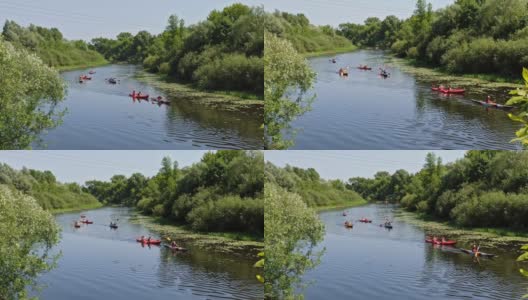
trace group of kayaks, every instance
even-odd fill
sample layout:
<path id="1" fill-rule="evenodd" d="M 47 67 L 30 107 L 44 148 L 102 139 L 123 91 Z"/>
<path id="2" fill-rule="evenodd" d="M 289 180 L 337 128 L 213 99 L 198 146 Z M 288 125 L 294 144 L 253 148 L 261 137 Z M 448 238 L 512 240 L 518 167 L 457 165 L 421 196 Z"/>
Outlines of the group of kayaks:
<path id="1" fill-rule="evenodd" d="M 145 95 L 141 94 L 141 92 L 136 93 L 134 90 L 129 96 L 135 100 L 144 100 L 148 101 L 149 99 L 154 103 L 170 105 L 170 101 L 164 99 L 162 96 L 154 97 L 149 98 L 149 95 L 147 94 Z"/>
<path id="2" fill-rule="evenodd" d="M 492 258 L 496 256 L 495 254 L 491 254 L 480 251 L 480 247 L 481 246 L 477 247 L 474 244 L 473 249 L 469 249 L 457 248 L 456 249 L 464 253 L 469 254 L 474 257 L 483 257 Z M 453 240 L 447 240 L 443 239 L 439 240 L 435 238 L 427 237 L 425 240 L 426 243 L 430 243 L 434 245 L 448 246 L 453 247 L 457 244 L 457 241 Z"/>
<path id="3" fill-rule="evenodd" d="M 154 245 L 159 246 L 163 243 L 162 242 L 161 240 L 151 239 L 141 238 L 137 238 L 136 240 L 137 242 L 142 244 L 143 245 Z M 163 246 L 169 249 L 176 251 L 187 251 L 187 249 L 183 247 L 171 245 L 172 244 L 163 244 Z"/>
<path id="4" fill-rule="evenodd" d="M 346 68 L 340 68 L 338 72 L 339 76 L 342 77 L 347 77 L 349 74 L 349 70 L 348 72 L 349 67 L 344 67 Z M 381 68 L 379 68 L 380 72 L 379 75 L 383 78 L 387 79 L 390 75 L 390 73 L 386 72 L 388 71 Z M 369 71 L 373 70 L 373 68 L 366 65 L 361 65 L 357 67 L 355 67 L 359 70 L 365 71 Z M 333 63 L 335 63 L 335 60 L 332 60 Z"/>
<path id="5" fill-rule="evenodd" d="M 80 220 L 75 221 L 74 223 L 74 227 L 76 228 L 80 228 L 81 226 L 81 224 L 85 224 L 89 225 L 90 224 L 94 224 L 94 222 L 87 219 L 85 215 L 80 215 Z M 118 227 L 117 223 L 111 222 L 109 226 L 109 227 L 113 229 L 117 229 Z"/>
<path id="6" fill-rule="evenodd" d="M 443 86 L 433 86 L 431 87 L 432 91 L 436 91 L 447 95 L 453 94 L 454 95 L 461 95 L 465 94 L 466 90 L 461 88 L 449 88 L 451 87 L 446 88 Z M 470 100 L 473 102 L 483 106 L 488 107 L 502 109 L 513 109 L 514 107 L 515 106 L 510 106 L 497 103 L 493 101 L 492 101 L 490 96 L 485 100 L 487 101 L 474 100 Z"/>
<path id="7" fill-rule="evenodd" d="M 392 229 L 393 227 L 392 223 L 389 221 L 385 221 L 384 223 L 380 224 L 380 227 L 384 227 L 388 229 Z M 368 219 L 368 218 L 363 217 L 357 220 L 357 221 L 361 223 L 372 223 L 373 221 L 372 219 Z M 344 226 L 347 228 L 353 228 L 353 222 L 348 220 L 344 222 Z M 347 215 L 346 211 L 341 214 L 346 217 Z"/>

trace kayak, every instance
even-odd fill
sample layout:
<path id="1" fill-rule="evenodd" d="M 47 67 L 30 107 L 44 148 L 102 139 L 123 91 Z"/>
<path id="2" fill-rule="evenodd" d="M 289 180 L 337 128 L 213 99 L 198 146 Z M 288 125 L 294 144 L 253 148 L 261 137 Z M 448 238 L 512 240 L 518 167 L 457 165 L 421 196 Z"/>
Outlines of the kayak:
<path id="1" fill-rule="evenodd" d="M 75 228 L 79 228 L 82 226 L 78 224 L 75 224 L 74 226 Z"/>
<path id="2" fill-rule="evenodd" d="M 491 254 L 482 252 L 479 251 L 477 255 L 476 256 L 492 258 L 496 256 L 495 254 Z M 462 248 L 458 250 L 460 250 L 465 253 L 469 254 L 473 256 L 475 256 L 475 254 L 472 250 L 464 249 L 463 250 Z"/>
<path id="3" fill-rule="evenodd" d="M 384 227 L 390 229 L 394 228 L 393 227 L 393 226 L 389 224 L 385 224 Z"/>
<path id="4" fill-rule="evenodd" d="M 488 103 L 484 101 L 475 100 L 471 100 L 474 102 L 486 107 L 491 107 L 501 109 L 513 109 L 514 107 L 515 106 L 501 105 L 503 104 L 493 103 Z"/>
<path id="5" fill-rule="evenodd" d="M 92 78 L 93 77 L 84 76 L 80 77 L 84 80 L 91 80 Z"/>
<path id="6" fill-rule="evenodd" d="M 372 68 L 370 67 L 357 67 L 358 69 L 363 70 L 372 70 Z"/>
<path id="7" fill-rule="evenodd" d="M 439 89 L 439 91 L 445 94 L 464 94 L 465 92 L 465 90 L 463 89 Z"/>
<path id="8" fill-rule="evenodd" d="M 149 99 L 149 95 L 141 95 L 141 96 L 129 94 L 129 96 L 135 99 L 143 99 L 147 100 Z"/>
<path id="9" fill-rule="evenodd" d="M 389 74 L 385 74 L 381 73 L 379 75 L 385 78 L 388 78 L 389 76 Z"/>
<path id="10" fill-rule="evenodd" d="M 119 228 L 118 227 L 117 225 L 111 225 L 108 227 L 115 229 Z"/>
<path id="11" fill-rule="evenodd" d="M 345 223 L 344 226 L 347 228 L 353 228 L 353 224 L 349 223 Z"/>
<path id="12" fill-rule="evenodd" d="M 161 244 L 161 240 L 155 240 L 151 239 L 150 242 L 148 240 L 144 239 L 145 240 L 137 239 L 136 240 L 136 241 L 141 243 L 144 244 L 160 245 Z"/>
<path id="13" fill-rule="evenodd" d="M 347 214 L 346 213 L 342 213 L 342 216 L 347 216 Z"/>
<path id="14" fill-rule="evenodd" d="M 187 251 L 187 249 L 182 247 L 173 247 L 169 245 L 165 244 L 163 246 L 171 250 L 176 251 Z"/>
<path id="15" fill-rule="evenodd" d="M 360 219 L 359 222 L 368 223 L 372 223 L 372 220 L 364 219 Z"/>
<path id="16" fill-rule="evenodd" d="M 111 84 L 117 84 L 117 80 L 113 78 L 109 78 L 111 79 L 108 79 L 108 82 Z"/>
<path id="17" fill-rule="evenodd" d="M 81 223 L 89 224 L 93 224 L 93 221 L 84 220 L 80 222 L 83 222 Z"/>
<path id="18" fill-rule="evenodd" d="M 93 71 L 89 71 L 89 74 L 95 74 L 96 72 L 92 70 Z"/>
<path id="19" fill-rule="evenodd" d="M 453 240 L 449 240 L 444 242 L 440 241 L 433 242 L 433 240 L 426 239 L 425 242 L 430 243 L 432 243 L 436 245 L 451 245 L 451 246 L 456 244 L 457 242 Z"/>

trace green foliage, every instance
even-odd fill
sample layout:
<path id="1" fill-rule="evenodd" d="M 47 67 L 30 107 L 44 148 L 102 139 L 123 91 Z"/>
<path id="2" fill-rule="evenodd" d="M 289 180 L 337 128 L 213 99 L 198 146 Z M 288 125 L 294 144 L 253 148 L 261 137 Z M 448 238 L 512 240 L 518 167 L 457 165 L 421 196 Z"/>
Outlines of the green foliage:
<path id="1" fill-rule="evenodd" d="M 175 15 L 169 17 L 168 24 L 164 32 L 158 35 L 152 35 L 145 31 L 140 32 L 134 36 L 129 33 L 120 33 L 115 40 L 103 38 L 92 39 L 91 47 L 112 61 L 142 64 L 149 71 L 166 75 L 171 79 L 183 82 L 189 82 L 204 90 L 231 91 L 249 92 L 262 98 L 263 88 L 263 65 L 262 61 L 263 51 L 263 21 L 264 13 L 261 7 L 252 8 L 242 4 L 233 4 L 220 11 L 216 10 L 212 11 L 206 20 L 195 25 L 186 27 L 184 21 Z"/>
<path id="2" fill-rule="evenodd" d="M 517 138 L 512 141 L 520 141 L 524 146 L 528 146 L 528 69 L 524 68 L 522 75 L 524 80 L 525 86 L 523 89 L 519 88 L 509 93 L 513 96 L 507 103 L 507 105 L 513 105 L 517 106 L 521 109 L 521 113 L 515 115 L 510 113 L 509 116 L 512 120 L 522 123 L 523 127 L 516 132 Z"/>
<path id="3" fill-rule="evenodd" d="M 307 206 L 300 196 L 285 190 L 272 183 L 266 184 L 264 200 L 266 211 L 264 222 L 265 230 L 265 246 L 266 260 L 264 265 L 265 293 L 266 298 L 273 299 L 299 299 L 303 296 L 297 294 L 301 286 L 302 276 L 306 271 L 315 267 L 319 262 L 323 251 L 313 249 L 324 237 L 324 226 L 314 211 Z"/>
<path id="4" fill-rule="evenodd" d="M 64 83 L 57 72 L 44 65 L 39 58 L 22 49 L 18 50 L 0 37 L 0 87 L 0 143 L 0 149 L 23 149 L 29 147 L 31 143 L 43 130 L 52 128 L 58 125 L 61 120 L 62 113 L 55 111 L 54 107 L 64 98 L 65 92 Z"/>
<path id="5" fill-rule="evenodd" d="M 88 44 L 81 40 L 73 41 L 69 41 L 65 40 L 59 30 L 55 28 L 49 29 L 33 25 L 30 25 L 27 29 L 12 21 L 7 20 L 4 25 L 2 35 L 6 41 L 11 42 L 17 49 L 25 49 L 37 55 L 47 65 L 53 67 L 84 66 L 104 64 L 106 61 L 102 55 L 93 50 L 89 49 Z"/>
<path id="6" fill-rule="evenodd" d="M 333 207 L 350 205 L 354 205 L 358 203 L 362 203 L 365 201 L 357 193 L 346 188 L 344 183 L 339 180 L 322 180 L 316 170 L 312 169 L 305 169 L 289 166 L 282 168 L 275 166 L 271 163 L 267 162 L 265 166 L 265 176 L 266 184 L 274 184 L 290 192 L 295 193 L 301 196 L 303 201 L 310 207 Z"/>
<path id="7" fill-rule="evenodd" d="M 100 203 L 91 195 L 82 191 L 81 187 L 75 183 L 64 184 L 56 181 L 55 176 L 49 171 L 42 171 L 27 169 L 23 169 L 20 171 L 15 170 L 5 164 L 0 164 L 0 184 L 9 186 L 16 190 L 33 197 L 42 208 L 46 210 L 61 210 L 91 208 L 99 207 Z"/>
<path id="8" fill-rule="evenodd" d="M 220 232 L 242 232 L 257 236 L 263 236 L 263 227 L 264 209 L 262 201 L 262 195 L 264 186 L 263 177 L 263 152 L 251 151 L 219 151 L 204 154 L 201 162 L 180 170 L 177 162 L 173 162 L 167 157 L 163 159 L 161 168 L 157 174 L 151 178 L 147 178 L 140 174 L 134 174 L 128 178 L 121 175 L 116 175 L 111 178 L 110 182 L 90 181 L 85 184 L 84 190 L 90 193 L 102 201 L 109 204 L 117 204 L 135 207 L 141 212 L 145 214 L 169 219 L 173 222 L 186 225 L 197 231 Z"/>
<path id="9" fill-rule="evenodd" d="M 281 149 L 288 148 L 293 142 L 283 137 L 284 131 L 291 129 L 289 124 L 297 117 L 309 110 L 313 97 L 306 99 L 303 94 L 311 88 L 315 78 L 315 74 L 304 57 L 298 54 L 289 41 L 280 38 L 272 33 L 265 32 L 265 46 L 266 50 L 264 58 L 264 81 L 265 113 L 264 120 L 266 135 L 266 147 L 270 149 Z M 294 100 L 289 99 L 291 91 L 299 92 Z"/>
<path id="10" fill-rule="evenodd" d="M 398 56 L 410 58 L 421 63 L 441 68 L 451 73 L 472 74 L 497 74 L 508 77 L 514 77 L 519 70 L 528 65 L 528 17 L 528 0 L 459 0 L 443 9 L 432 11 L 431 5 L 423 0 L 417 0 L 415 12 L 412 16 L 402 21 L 392 15 L 382 21 L 376 18 L 367 18 L 364 24 L 355 24 L 347 23 L 339 25 L 339 32 L 357 45 L 368 47 L 377 47 L 390 50 Z"/>
<path id="11" fill-rule="evenodd" d="M 374 179 L 360 178 L 350 178 L 347 187 L 359 193 L 369 201 L 389 201 L 398 202 L 406 209 L 443 219 L 449 220 L 456 225 L 468 227 L 507 228 L 518 230 L 526 230 L 528 226 L 528 153 L 524 152 L 496 151 L 468 151 L 464 158 L 446 166 L 432 154 L 427 155 L 425 166 L 418 172 L 404 177 L 398 170 L 393 176 L 385 172 L 378 172 Z M 399 182 L 398 189 L 394 189 L 395 182 Z"/>
<path id="12" fill-rule="evenodd" d="M 520 262 L 524 262 L 528 261 L 528 245 L 526 245 L 521 248 L 522 251 L 523 249 L 524 253 L 517 258 L 517 261 Z M 519 271 L 523 276 L 528 277 L 528 271 L 521 268 Z M 528 294 L 527 294 L 522 297 L 524 298 L 528 298 Z"/>
<path id="13" fill-rule="evenodd" d="M 50 213 L 43 210 L 31 196 L 25 195 L 21 192 L 15 191 L 5 185 L 0 185 L 0 234 L 2 238 L 0 242 L 0 274 L 0 294 L 2 299 L 28 299 L 28 290 L 38 287 L 35 278 L 41 273 L 51 270 L 54 266 L 58 257 L 48 253 L 50 248 L 59 241 L 59 227 Z M 35 251 L 38 247 L 39 251 Z"/>

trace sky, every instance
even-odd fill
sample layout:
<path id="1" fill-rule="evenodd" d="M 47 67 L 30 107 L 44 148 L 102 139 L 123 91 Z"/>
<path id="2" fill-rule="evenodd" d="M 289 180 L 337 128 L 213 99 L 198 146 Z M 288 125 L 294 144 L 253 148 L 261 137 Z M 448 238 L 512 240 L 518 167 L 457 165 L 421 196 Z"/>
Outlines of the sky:
<path id="1" fill-rule="evenodd" d="M 425 162 L 425 157 L 427 153 L 432 152 L 441 157 L 444 163 L 452 162 L 464 156 L 465 151 L 412 151 L 406 150 L 398 151 L 394 150 L 386 151 L 377 150 L 361 151 L 300 151 L 265 151 L 265 161 L 269 161 L 278 166 L 283 167 L 287 164 L 305 169 L 308 168 L 313 168 L 325 179 L 339 179 L 346 181 L 352 177 L 363 177 L 372 178 L 375 173 L 379 171 L 387 171 L 392 174 L 400 168 L 412 173 L 419 171 L 423 166 Z"/>
<path id="2" fill-rule="evenodd" d="M 234 3 L 243 3 L 250 6 L 261 6 L 266 0 L 194 0 L 190 1 L 184 0 L 150 0 L 146 1 L 106 0 L 74 1 L 68 0 L 0 0 L 0 25 L 4 24 L 6 19 L 12 20 L 24 26 L 33 24 L 49 28 L 54 27 L 59 29 L 67 39 L 77 39 L 90 40 L 96 37 L 114 38 L 119 32 L 130 32 L 134 34 L 141 30 L 146 30 L 151 33 L 156 34 L 160 33 L 165 29 L 169 15 L 176 14 L 188 24 L 194 24 L 206 19 L 210 12 L 214 9 L 221 9 Z"/>
<path id="3" fill-rule="evenodd" d="M 58 180 L 63 183 L 76 182 L 80 184 L 93 179 L 105 181 L 118 174 L 128 176 L 134 173 L 138 172 L 148 176 L 152 176 L 156 174 L 161 167 L 161 162 L 163 157 L 168 156 L 179 163 L 180 168 L 191 165 L 196 162 L 199 162 L 203 155 L 206 151 L 196 150 L 160 151 L 50 151 L 38 150 L 40 151 L 0 151 L 0 163 L 5 163 L 18 170 L 24 167 L 43 171 L 48 170 L 52 171 Z"/>
<path id="4" fill-rule="evenodd" d="M 272 12 L 276 10 L 285 11 L 291 13 L 304 13 L 313 24 L 320 25 L 331 25 L 335 27 L 342 23 L 362 23 L 367 17 L 378 17 L 382 19 L 389 15 L 394 15 L 400 18 L 406 18 L 412 15 L 416 4 L 416 0 L 318 0 L 265 0 L 265 11 Z M 434 10 L 444 7 L 455 2 L 454 0 L 428 0 L 433 6 Z"/>

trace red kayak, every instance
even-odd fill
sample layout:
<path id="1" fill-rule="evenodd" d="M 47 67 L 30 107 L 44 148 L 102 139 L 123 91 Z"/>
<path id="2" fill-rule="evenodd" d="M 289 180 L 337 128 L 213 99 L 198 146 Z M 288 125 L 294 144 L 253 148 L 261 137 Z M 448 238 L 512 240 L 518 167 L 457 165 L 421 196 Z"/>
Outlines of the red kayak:
<path id="1" fill-rule="evenodd" d="M 151 239 L 150 242 L 146 239 L 140 240 L 142 239 L 136 239 L 136 241 L 141 243 L 144 244 L 160 245 L 161 244 L 161 240 L 157 240 Z"/>
<path id="2" fill-rule="evenodd" d="M 359 222 L 368 223 L 372 223 L 372 220 L 364 219 L 360 219 Z"/>
<path id="3" fill-rule="evenodd" d="M 85 76 L 80 77 L 84 80 L 91 80 L 92 78 L 93 77 Z"/>
<path id="4" fill-rule="evenodd" d="M 93 221 L 84 220 L 80 222 L 83 222 L 81 223 L 89 224 L 93 224 Z"/>
<path id="5" fill-rule="evenodd" d="M 370 67 L 358 67 L 358 69 L 363 70 L 372 70 L 372 68 Z"/>
<path id="6" fill-rule="evenodd" d="M 430 243 L 432 243 L 436 245 L 451 245 L 451 246 L 456 244 L 457 242 L 453 240 L 449 240 L 444 242 L 440 241 L 433 242 L 433 240 L 426 239 L 425 242 Z"/>
<path id="7" fill-rule="evenodd" d="M 147 100 L 149 99 L 149 95 L 143 95 L 139 96 L 136 94 L 137 95 L 129 94 L 129 96 L 135 99 L 143 99 Z"/>
<path id="8" fill-rule="evenodd" d="M 432 91 L 438 91 L 441 89 L 438 87 L 432 87 L 432 89 L 431 87 Z"/>
<path id="9" fill-rule="evenodd" d="M 465 92 L 465 90 L 463 89 L 439 89 L 439 91 L 445 94 L 464 94 Z"/>
<path id="10" fill-rule="evenodd" d="M 96 72 L 92 70 L 92 71 L 89 72 L 89 74 L 95 74 Z"/>

